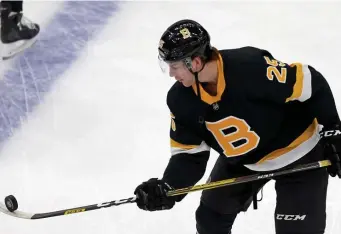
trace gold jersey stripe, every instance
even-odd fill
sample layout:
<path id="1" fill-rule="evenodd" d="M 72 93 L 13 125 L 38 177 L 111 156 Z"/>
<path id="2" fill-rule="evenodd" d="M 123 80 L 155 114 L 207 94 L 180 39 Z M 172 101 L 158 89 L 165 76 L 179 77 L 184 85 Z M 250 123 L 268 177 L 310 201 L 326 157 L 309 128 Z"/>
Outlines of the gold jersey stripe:
<path id="1" fill-rule="evenodd" d="M 254 164 L 246 164 L 245 166 L 250 169 L 256 171 L 267 171 L 276 170 L 284 167 L 294 162 L 303 157 L 307 154 L 317 145 L 320 140 L 319 131 L 321 125 L 319 125 L 316 119 L 313 122 L 301 135 L 285 148 L 279 149 L 267 155 L 262 159 L 258 162 Z"/>
<path id="2" fill-rule="evenodd" d="M 180 148 L 186 150 L 193 149 L 199 147 L 199 145 L 188 145 L 180 143 L 172 139 L 170 139 L 170 143 L 172 148 Z"/>
<path id="3" fill-rule="evenodd" d="M 303 67 L 301 63 L 295 63 L 290 65 L 292 67 L 296 66 L 296 81 L 293 88 L 293 92 L 291 96 L 290 97 L 286 99 L 286 102 L 299 99 L 299 98 L 302 94 L 303 86 L 303 82 L 304 76 L 303 71 Z"/>
<path id="4" fill-rule="evenodd" d="M 267 155 L 260 160 L 257 164 L 260 164 L 268 160 L 272 160 L 285 154 L 294 149 L 309 139 L 314 135 L 316 131 L 315 131 L 318 124 L 316 119 L 314 119 L 313 123 L 297 138 L 290 144 L 287 147 L 276 150 Z"/>

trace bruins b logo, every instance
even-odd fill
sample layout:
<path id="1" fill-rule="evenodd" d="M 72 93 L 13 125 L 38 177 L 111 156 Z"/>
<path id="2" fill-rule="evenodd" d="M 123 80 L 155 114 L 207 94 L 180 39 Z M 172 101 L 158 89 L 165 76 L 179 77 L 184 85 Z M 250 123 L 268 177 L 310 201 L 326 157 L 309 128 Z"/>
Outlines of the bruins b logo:
<path id="1" fill-rule="evenodd" d="M 190 37 L 191 37 L 191 33 L 190 32 L 187 28 L 184 28 L 180 30 L 180 32 L 182 35 L 184 39 L 186 39 Z"/>

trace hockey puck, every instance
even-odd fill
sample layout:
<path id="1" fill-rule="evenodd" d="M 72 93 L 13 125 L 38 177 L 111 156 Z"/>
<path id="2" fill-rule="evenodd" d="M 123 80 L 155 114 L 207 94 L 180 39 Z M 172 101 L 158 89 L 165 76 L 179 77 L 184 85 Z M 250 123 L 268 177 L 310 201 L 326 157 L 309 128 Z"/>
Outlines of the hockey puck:
<path id="1" fill-rule="evenodd" d="M 5 204 L 8 210 L 8 211 L 13 212 L 17 210 L 18 208 L 18 203 L 16 199 L 13 195 L 8 195 L 10 196 L 5 197 Z"/>

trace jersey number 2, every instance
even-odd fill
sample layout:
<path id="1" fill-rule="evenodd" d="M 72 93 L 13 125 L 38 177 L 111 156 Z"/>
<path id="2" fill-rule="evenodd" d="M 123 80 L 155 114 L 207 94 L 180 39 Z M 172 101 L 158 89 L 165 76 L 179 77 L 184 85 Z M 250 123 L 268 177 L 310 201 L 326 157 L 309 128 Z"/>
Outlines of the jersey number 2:
<path id="1" fill-rule="evenodd" d="M 270 59 L 269 57 L 265 56 L 264 57 L 264 58 L 269 66 L 267 68 L 267 78 L 272 81 L 274 79 L 274 75 L 278 81 L 278 82 L 282 83 L 286 83 L 287 73 L 287 69 L 284 67 L 286 66 L 285 64 L 274 59 Z M 280 71 L 279 69 L 278 67 L 280 67 Z"/>
<path id="2" fill-rule="evenodd" d="M 250 130 L 250 126 L 242 119 L 232 116 L 223 119 L 216 122 L 206 122 L 207 129 L 211 132 L 220 146 L 223 150 L 225 155 L 228 157 L 239 156 L 245 154 L 258 146 L 260 138 L 255 132 Z"/>

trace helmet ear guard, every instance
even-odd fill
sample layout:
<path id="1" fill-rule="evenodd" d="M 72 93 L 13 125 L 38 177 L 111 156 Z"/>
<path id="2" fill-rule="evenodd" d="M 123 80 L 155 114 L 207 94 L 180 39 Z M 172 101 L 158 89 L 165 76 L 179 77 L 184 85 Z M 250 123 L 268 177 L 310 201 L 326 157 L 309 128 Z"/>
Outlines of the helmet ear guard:
<path id="1" fill-rule="evenodd" d="M 193 73 L 192 70 L 192 57 L 188 57 L 184 59 L 183 60 L 183 61 L 186 67 Z"/>

